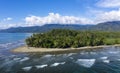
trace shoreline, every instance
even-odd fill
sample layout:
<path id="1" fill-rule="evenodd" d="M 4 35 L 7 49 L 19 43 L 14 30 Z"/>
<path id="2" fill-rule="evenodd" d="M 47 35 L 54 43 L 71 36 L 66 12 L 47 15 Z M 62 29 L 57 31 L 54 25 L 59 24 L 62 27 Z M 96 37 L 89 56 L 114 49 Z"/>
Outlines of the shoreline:
<path id="1" fill-rule="evenodd" d="M 73 53 L 78 52 L 84 50 L 86 50 L 99 49 L 111 47 L 120 47 L 120 44 L 115 44 L 117 45 L 108 45 L 94 46 L 90 46 L 75 48 L 41 48 L 29 47 L 29 48 L 26 46 L 22 46 L 11 50 L 11 52 L 16 53 L 33 53 L 46 54 L 56 54 L 69 53 Z"/>

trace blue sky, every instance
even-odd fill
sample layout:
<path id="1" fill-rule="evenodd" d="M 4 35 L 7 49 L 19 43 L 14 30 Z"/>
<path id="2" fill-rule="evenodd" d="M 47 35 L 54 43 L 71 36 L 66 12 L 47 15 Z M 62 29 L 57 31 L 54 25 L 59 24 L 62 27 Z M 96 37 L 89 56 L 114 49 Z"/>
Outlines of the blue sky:
<path id="1" fill-rule="evenodd" d="M 13 27 L 26 26 L 40 26 L 46 24 L 56 23 L 63 24 L 96 24 L 102 22 L 109 21 L 120 20 L 120 0 L 0 0 L 0 29 L 5 28 Z"/>

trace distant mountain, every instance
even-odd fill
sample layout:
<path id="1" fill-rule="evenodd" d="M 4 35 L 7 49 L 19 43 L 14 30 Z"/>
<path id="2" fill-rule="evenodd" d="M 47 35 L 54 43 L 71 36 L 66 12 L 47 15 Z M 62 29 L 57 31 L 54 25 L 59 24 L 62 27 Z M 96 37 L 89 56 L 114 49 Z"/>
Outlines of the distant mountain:
<path id="1" fill-rule="evenodd" d="M 89 28 L 90 28 L 94 25 L 77 25 L 73 24 L 73 25 L 68 24 L 64 25 L 60 24 L 45 24 L 47 25 L 39 26 L 25 27 L 20 27 L 12 28 L 1 30 L 0 31 L 1 32 L 15 33 L 20 32 L 21 33 L 25 32 L 23 33 L 27 33 L 40 32 L 44 32 L 54 29 L 66 29 L 79 30 L 89 30 Z"/>
<path id="2" fill-rule="evenodd" d="M 96 26 L 92 27 L 92 30 L 96 30 L 109 31 L 120 31 L 120 21 L 113 21 L 109 22 L 106 22 L 97 24 Z"/>
<path id="3" fill-rule="evenodd" d="M 120 21 L 110 21 L 112 22 L 108 22 L 100 23 L 96 25 L 82 25 L 72 24 L 74 25 L 68 24 L 64 25 L 60 24 L 47 24 L 42 26 L 38 26 L 26 27 L 20 27 L 12 28 L 1 30 L 0 31 L 1 32 L 16 33 L 20 33 L 18 32 L 23 33 L 29 33 L 40 32 L 44 32 L 54 29 L 65 29 L 80 30 L 93 30 L 108 31 L 120 31 Z"/>

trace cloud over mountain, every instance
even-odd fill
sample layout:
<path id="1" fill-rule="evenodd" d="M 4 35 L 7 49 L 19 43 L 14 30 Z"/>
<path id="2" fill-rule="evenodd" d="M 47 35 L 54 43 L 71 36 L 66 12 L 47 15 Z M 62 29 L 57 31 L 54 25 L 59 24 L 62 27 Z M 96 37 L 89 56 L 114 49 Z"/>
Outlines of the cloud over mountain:
<path id="1" fill-rule="evenodd" d="M 25 20 L 26 24 L 32 25 L 31 26 L 36 24 L 37 25 L 51 24 L 91 24 L 94 22 L 90 20 L 90 19 L 78 17 L 72 16 L 63 16 L 58 13 L 49 13 L 49 15 L 47 16 L 42 17 L 38 16 L 31 16 L 25 17 Z"/>

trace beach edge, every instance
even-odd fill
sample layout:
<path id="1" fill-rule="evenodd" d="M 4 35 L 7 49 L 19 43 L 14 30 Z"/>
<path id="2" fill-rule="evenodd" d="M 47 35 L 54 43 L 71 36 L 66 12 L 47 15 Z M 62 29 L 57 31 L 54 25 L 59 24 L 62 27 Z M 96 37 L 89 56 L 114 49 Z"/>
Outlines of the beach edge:
<path id="1" fill-rule="evenodd" d="M 91 49 L 97 49 L 111 47 L 120 47 L 120 44 L 115 44 L 117 45 L 108 45 L 94 46 L 90 46 L 75 48 L 38 48 L 32 47 L 22 46 L 11 50 L 11 52 L 16 53 L 36 53 L 47 54 L 45 53 L 56 54 L 67 53 L 71 53 L 78 52 L 84 50 L 91 50 L 89 49 L 93 50 Z"/>

